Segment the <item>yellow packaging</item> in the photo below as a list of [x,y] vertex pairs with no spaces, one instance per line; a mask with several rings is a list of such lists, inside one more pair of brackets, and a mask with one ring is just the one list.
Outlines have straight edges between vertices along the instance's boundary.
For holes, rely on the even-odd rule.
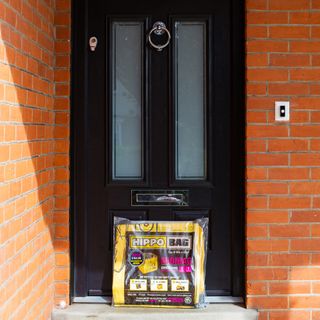
[[158,260],[157,256],[151,253],[152,254],[145,254],[144,256],[145,260],[144,261],[138,268],[143,274],[145,274],[156,271],[158,268]]
[[207,243],[208,219],[204,218],[193,221],[131,221],[127,219],[115,217],[114,224],[114,250],[113,273],[113,306],[120,306],[195,308],[203,307],[205,303],[205,270]]

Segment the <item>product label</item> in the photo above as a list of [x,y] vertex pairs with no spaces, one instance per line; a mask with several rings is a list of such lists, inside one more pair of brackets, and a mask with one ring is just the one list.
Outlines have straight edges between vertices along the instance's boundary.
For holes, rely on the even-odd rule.
[[125,304],[136,305],[152,304],[156,305],[189,306],[194,304],[194,275],[193,246],[193,232],[188,232],[182,233],[158,232],[154,235],[148,235],[144,232],[126,232],[127,254],[127,259],[125,274]]

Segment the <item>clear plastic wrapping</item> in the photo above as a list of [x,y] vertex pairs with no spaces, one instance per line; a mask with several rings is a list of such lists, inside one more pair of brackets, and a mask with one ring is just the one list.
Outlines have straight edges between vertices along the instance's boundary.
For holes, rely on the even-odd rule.
[[188,308],[200,308],[205,306],[205,270],[207,253],[208,219],[204,218],[191,221],[132,221],[123,218],[115,217],[114,222],[113,292],[113,306],[161,307]]

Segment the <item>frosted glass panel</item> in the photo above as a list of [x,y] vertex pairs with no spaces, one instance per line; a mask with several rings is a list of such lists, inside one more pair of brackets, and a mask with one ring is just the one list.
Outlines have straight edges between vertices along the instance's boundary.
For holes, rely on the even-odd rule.
[[143,179],[143,159],[142,155],[143,149],[142,136],[143,132],[142,127],[143,93],[143,34],[144,30],[142,22],[113,22],[112,27],[112,37],[113,41],[112,56],[112,104],[113,116],[112,114],[113,145],[112,149],[113,155],[113,179]]
[[206,128],[205,124],[206,120],[206,38],[206,22],[179,21],[175,23],[175,32],[174,43],[175,52],[174,56],[175,74],[175,137],[176,179],[189,179],[202,180],[206,178]]

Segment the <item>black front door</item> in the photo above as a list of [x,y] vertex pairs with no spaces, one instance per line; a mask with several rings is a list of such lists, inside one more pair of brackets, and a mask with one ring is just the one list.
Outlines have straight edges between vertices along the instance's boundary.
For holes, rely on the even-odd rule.
[[[74,93],[79,101],[84,98],[81,120],[74,118],[76,133],[75,137],[79,158],[75,158],[75,216],[75,296],[110,296],[112,281],[112,227],[114,215],[136,220],[191,220],[201,217],[210,217],[206,286],[208,295],[219,296],[239,295],[241,288],[239,282],[241,269],[235,270],[234,259],[239,260],[240,252],[234,252],[232,238],[239,242],[239,235],[232,226],[232,186],[235,178],[232,169],[232,100],[234,80],[232,76],[232,10],[231,1],[186,0],[138,1],[106,1],[90,0],[85,12],[87,16],[86,33],[88,46],[83,57],[85,67],[83,73],[74,73]],[[85,92],[77,93],[76,84],[83,75]]]

